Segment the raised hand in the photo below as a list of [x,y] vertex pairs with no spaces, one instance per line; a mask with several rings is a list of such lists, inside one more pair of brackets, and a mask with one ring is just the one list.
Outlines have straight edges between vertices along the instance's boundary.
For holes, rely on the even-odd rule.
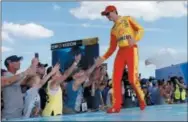
[[59,72],[60,66],[60,64],[58,62],[52,69],[51,73],[52,75],[56,73],[58,70]]
[[31,64],[31,66],[35,66],[36,67],[38,65],[39,61],[39,59],[37,58],[33,58]]
[[95,59],[95,63],[97,67],[101,65],[104,61],[101,57],[97,57],[99,58]]

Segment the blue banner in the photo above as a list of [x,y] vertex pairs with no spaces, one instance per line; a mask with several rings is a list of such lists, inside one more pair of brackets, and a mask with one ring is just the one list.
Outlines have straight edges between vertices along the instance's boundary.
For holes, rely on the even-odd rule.
[[156,77],[156,79],[163,79],[168,80],[169,78],[170,77],[175,76],[179,77],[183,77],[185,84],[188,85],[188,75],[187,77],[188,71],[188,62],[184,62],[186,63],[176,64],[178,65],[172,65],[168,67],[165,67],[160,69],[156,69],[155,73]]

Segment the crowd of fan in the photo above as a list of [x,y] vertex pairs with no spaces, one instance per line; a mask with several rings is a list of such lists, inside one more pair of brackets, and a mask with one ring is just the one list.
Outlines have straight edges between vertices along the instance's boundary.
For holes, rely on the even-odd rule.
[[167,80],[161,79],[163,80],[156,80],[152,78],[149,79],[146,83],[142,80],[141,82],[143,82],[142,85],[142,87],[145,93],[145,98],[148,106],[149,105],[153,105],[168,104],[172,104],[183,103],[187,102],[187,88],[184,81],[182,77],[172,76],[174,77],[169,77],[169,79]]
[[[92,112],[102,110],[106,110],[106,108],[112,106],[112,96],[113,92],[112,87],[112,81],[109,77],[107,73],[105,65],[102,65],[96,68],[97,61],[96,59],[94,64],[88,68],[82,68],[78,65],[81,59],[81,55],[75,56],[75,60],[69,68],[64,71],[60,70],[60,64],[57,63],[54,67],[48,67],[47,69],[48,64],[42,64],[38,58],[33,58],[30,65],[26,71],[18,74],[17,72],[20,68],[22,57],[14,55],[7,58],[4,63],[7,69],[8,70],[1,70],[1,84],[2,104],[1,108],[2,114],[2,118],[5,119],[19,118],[23,117],[25,118],[45,116],[55,116],[65,114],[75,114],[85,112]],[[145,94],[145,98],[147,105],[156,105],[165,104],[182,103],[186,102],[186,87],[184,84],[183,78],[171,77],[168,81],[160,80],[155,80],[154,78],[146,79],[140,79],[141,86]],[[128,72],[126,68],[125,68],[122,80],[122,92],[123,102],[122,107],[125,108],[134,107],[138,107],[138,104],[136,96],[128,81]]]

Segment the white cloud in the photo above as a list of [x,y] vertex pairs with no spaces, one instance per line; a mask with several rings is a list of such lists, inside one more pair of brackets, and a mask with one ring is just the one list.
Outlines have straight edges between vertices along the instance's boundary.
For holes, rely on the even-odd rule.
[[61,8],[59,5],[55,4],[53,4],[53,9],[56,11],[60,10]]
[[163,48],[154,53],[148,58],[145,60],[150,64],[152,64],[156,66],[156,68],[160,68],[164,67],[169,66],[172,64],[177,64],[185,62],[187,62],[187,54],[186,50],[177,49],[169,48]]
[[46,28],[40,25],[34,23],[22,24],[17,24],[10,22],[4,22],[2,28],[3,33],[4,31],[4,38],[7,39],[6,37],[8,37],[9,40],[13,38],[14,36],[14,38],[18,37],[18,38],[35,39],[48,38],[53,36],[54,34],[54,32],[53,31]]
[[140,60],[139,63],[139,68],[138,69],[140,74],[141,72],[142,78],[149,78],[150,76],[154,76],[155,78],[155,72],[156,66],[152,65],[147,66],[145,65],[145,61],[144,60]]
[[1,49],[2,52],[10,52],[14,50],[11,48],[2,46]]
[[2,31],[1,35],[2,33],[2,39],[3,41],[7,41],[11,43],[15,42],[14,41],[14,39],[9,36],[8,32],[4,31]]
[[161,18],[174,17],[179,17],[186,16],[187,14],[187,2],[183,1],[166,1],[162,2],[148,1],[120,1],[114,2],[110,1],[106,2],[107,1],[99,2],[95,2],[91,1],[87,2],[83,1],[85,2],[81,2],[79,7],[73,8],[70,11],[71,14],[80,19],[88,19],[92,20],[99,19],[105,19],[100,14],[105,8],[108,5],[115,5],[117,8],[120,15],[129,15],[138,18],[143,18],[143,20],[148,21],[152,21],[157,20]]

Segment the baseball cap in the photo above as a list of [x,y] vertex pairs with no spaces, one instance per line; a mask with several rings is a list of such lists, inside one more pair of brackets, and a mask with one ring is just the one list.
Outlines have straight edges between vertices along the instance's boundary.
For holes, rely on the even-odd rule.
[[9,57],[5,59],[4,65],[7,67],[9,62],[16,62],[24,59],[23,58],[21,55],[20,57],[16,55],[11,55],[13,56],[9,56]]
[[38,67],[45,67],[45,68],[49,65],[47,64],[42,64],[40,61],[38,64]]
[[101,12],[101,15],[104,16],[108,13],[113,11],[117,11],[116,7],[112,5],[110,5],[106,7],[104,11]]

